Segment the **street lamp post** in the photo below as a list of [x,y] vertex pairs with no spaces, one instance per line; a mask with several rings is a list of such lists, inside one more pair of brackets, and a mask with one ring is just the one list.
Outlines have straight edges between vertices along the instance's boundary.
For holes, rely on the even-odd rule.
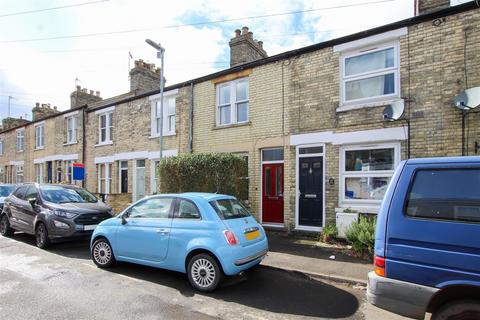
[[[164,119],[163,118],[163,112],[164,78],[164,55],[165,49],[159,44],[161,43],[156,43],[149,39],[144,40],[151,46],[157,50],[157,58],[161,59],[160,76],[160,124],[158,130],[159,130],[160,150],[159,155],[160,157],[159,161],[161,161],[163,157],[163,123]],[[158,180],[157,190],[159,189],[160,181],[160,176]]]

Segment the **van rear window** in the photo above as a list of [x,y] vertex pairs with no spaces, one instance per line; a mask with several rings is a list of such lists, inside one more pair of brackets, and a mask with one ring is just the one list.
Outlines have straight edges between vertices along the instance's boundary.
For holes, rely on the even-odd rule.
[[480,222],[480,169],[474,169],[466,168],[464,169],[444,169],[422,170],[417,171],[411,186],[406,205],[406,212],[409,216],[422,218],[472,222]]

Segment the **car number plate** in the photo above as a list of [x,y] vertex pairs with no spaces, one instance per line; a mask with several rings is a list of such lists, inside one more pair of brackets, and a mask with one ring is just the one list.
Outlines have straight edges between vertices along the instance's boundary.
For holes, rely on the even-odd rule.
[[88,231],[93,230],[99,225],[85,225],[84,227],[84,231]]
[[255,230],[257,231],[250,232],[245,234],[246,239],[248,240],[252,240],[257,238],[261,235],[260,234],[259,230]]

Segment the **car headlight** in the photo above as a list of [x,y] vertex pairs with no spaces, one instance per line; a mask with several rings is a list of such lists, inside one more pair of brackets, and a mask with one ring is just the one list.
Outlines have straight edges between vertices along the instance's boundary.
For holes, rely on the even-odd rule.
[[52,211],[54,215],[58,216],[59,217],[70,219],[71,219],[78,215],[76,214],[59,209],[53,209]]

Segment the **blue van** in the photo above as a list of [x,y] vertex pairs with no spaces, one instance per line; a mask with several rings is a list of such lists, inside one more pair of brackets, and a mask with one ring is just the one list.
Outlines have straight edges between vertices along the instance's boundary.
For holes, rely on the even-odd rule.
[[432,313],[432,320],[447,319],[480,319],[480,157],[453,157],[449,158],[436,158],[414,159],[401,162],[394,174],[388,187],[381,206],[377,222],[375,244],[374,271],[369,273],[367,296],[370,303],[384,309],[415,319],[424,319],[426,312]]

